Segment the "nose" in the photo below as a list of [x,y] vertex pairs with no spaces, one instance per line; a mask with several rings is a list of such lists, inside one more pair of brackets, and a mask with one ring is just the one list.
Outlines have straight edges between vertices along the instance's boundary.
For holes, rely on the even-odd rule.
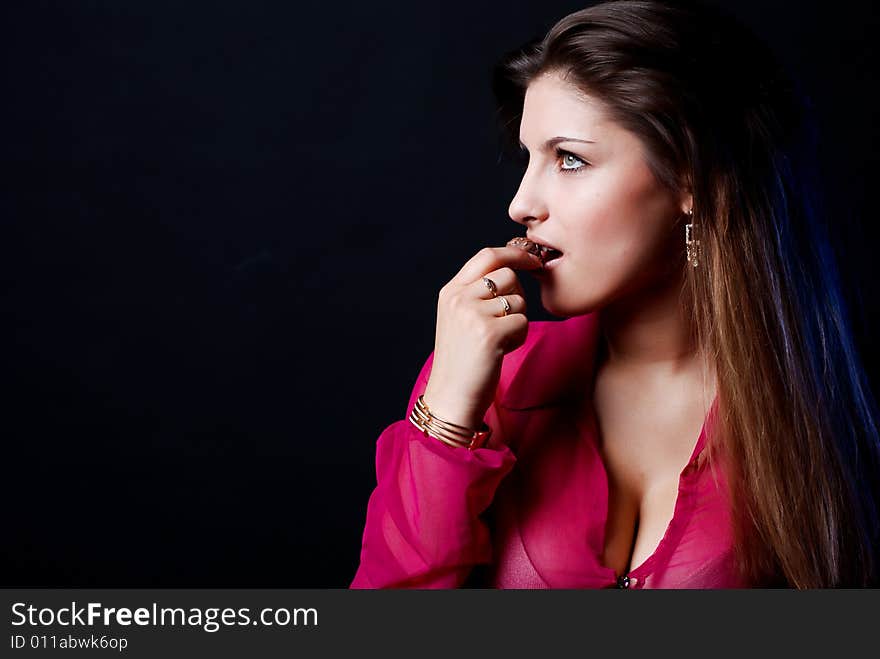
[[508,212],[511,220],[529,228],[530,223],[538,220],[543,221],[548,215],[547,207],[542,195],[532,180],[528,169],[523,176],[518,189],[509,206]]

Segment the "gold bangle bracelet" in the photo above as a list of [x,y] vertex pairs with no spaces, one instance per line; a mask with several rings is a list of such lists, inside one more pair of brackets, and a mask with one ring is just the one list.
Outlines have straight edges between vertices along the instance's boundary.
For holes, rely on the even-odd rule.
[[472,448],[469,442],[458,440],[445,435],[442,431],[432,429],[410,416],[409,419],[412,424],[426,437],[431,437],[455,448]]
[[474,431],[470,430],[463,432],[454,428],[450,428],[446,423],[426,412],[417,405],[411,410],[414,416],[428,426],[432,426],[438,429],[444,430],[449,434],[456,436],[468,441],[472,438]]
[[424,401],[423,394],[418,397],[415,405],[419,410],[423,412],[428,416],[438,422],[453,429],[457,429],[469,435],[475,432],[469,427],[440,420],[439,418],[435,417]]
[[451,446],[467,448],[471,450],[482,447],[487,443],[492,433],[491,429],[484,421],[481,429],[475,430],[434,417],[420,395],[409,416],[410,422],[423,433],[425,437],[430,436]]
[[418,420],[412,414],[409,418],[410,422],[426,437],[431,437],[440,441],[452,447],[472,449],[481,447],[473,440],[466,440],[457,438],[447,433],[442,430]]
[[484,422],[481,429],[477,430],[464,426],[441,420],[435,416],[433,414],[424,402],[423,395],[416,400],[415,408],[425,420],[427,425],[445,431],[447,436],[451,434],[471,444],[475,439],[479,439],[481,433],[491,432],[489,428]]
[[453,433],[443,428],[438,426],[432,421],[421,420],[423,425],[428,431],[434,435],[438,435],[463,445],[470,446],[473,439],[473,435],[466,436],[458,433]]

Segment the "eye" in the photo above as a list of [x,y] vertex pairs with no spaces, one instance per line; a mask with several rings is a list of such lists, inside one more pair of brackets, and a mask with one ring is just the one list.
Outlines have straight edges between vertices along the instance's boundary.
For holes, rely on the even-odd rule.
[[560,171],[567,173],[580,171],[588,165],[585,161],[571,153],[560,149],[556,149],[556,154],[558,159],[562,158],[562,166],[560,167]]

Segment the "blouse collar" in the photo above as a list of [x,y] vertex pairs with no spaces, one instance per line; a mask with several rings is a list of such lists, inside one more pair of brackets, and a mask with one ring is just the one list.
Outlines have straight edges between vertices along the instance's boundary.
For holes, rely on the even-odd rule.
[[585,390],[592,375],[600,331],[598,312],[572,317],[565,320],[529,324],[529,335],[537,331],[537,335],[532,342],[529,336],[524,344],[509,354],[502,367],[502,382],[509,381],[510,385],[502,394],[499,400],[500,405],[508,409],[524,409],[559,404]]

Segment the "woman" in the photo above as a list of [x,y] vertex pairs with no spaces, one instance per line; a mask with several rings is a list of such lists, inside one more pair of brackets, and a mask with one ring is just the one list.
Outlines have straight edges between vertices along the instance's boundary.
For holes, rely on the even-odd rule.
[[[386,428],[377,444],[377,486],[369,501],[360,564],[351,587],[543,587],[718,588],[776,586],[803,588],[877,585],[878,573],[878,475],[880,468],[875,404],[856,353],[821,215],[810,155],[810,120],[792,85],[764,45],[730,17],[693,3],[624,0],[599,4],[564,17],[540,42],[528,44],[499,63],[494,83],[502,124],[528,156],[528,166],[509,210],[511,218],[526,229],[526,238],[479,252],[440,290],[435,347],[415,383],[405,418]],[[517,269],[539,277],[543,306],[563,321],[528,322]]]

